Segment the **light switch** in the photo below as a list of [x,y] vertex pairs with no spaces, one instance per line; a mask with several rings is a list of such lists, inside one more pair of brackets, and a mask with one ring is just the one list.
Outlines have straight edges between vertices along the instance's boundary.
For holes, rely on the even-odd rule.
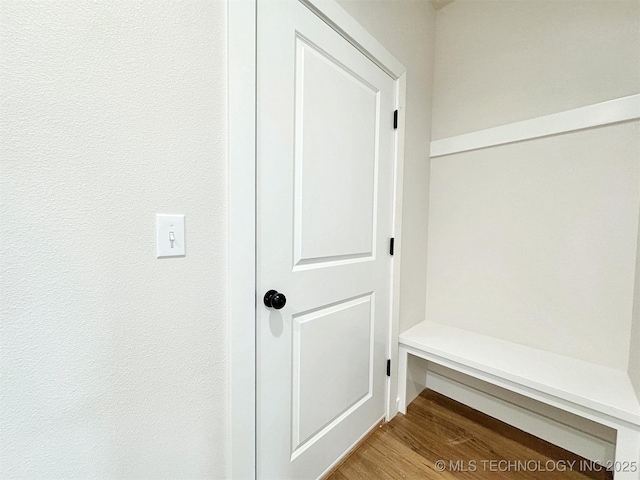
[[157,258],[166,257],[181,256],[185,256],[185,215],[156,214],[157,250]]

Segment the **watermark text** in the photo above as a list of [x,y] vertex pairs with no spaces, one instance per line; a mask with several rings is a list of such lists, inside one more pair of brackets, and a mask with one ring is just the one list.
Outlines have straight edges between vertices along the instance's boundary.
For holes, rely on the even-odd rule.
[[447,471],[452,472],[564,472],[572,471],[593,472],[609,471],[614,472],[638,472],[639,466],[637,461],[623,461],[595,462],[583,459],[579,460],[498,460],[494,459],[468,460],[441,460],[434,462],[434,469],[439,472]]

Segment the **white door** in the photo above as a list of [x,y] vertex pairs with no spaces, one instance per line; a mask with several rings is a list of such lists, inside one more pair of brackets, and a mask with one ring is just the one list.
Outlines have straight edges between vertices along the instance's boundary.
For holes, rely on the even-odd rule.
[[[391,310],[392,257],[389,253],[393,206],[395,81],[305,6],[295,0],[269,0],[258,3],[258,96],[257,247],[258,251],[257,380],[257,445],[258,479],[317,478],[384,416],[387,384],[386,367]],[[286,295],[286,304],[280,309],[264,306],[262,296],[271,289]]]

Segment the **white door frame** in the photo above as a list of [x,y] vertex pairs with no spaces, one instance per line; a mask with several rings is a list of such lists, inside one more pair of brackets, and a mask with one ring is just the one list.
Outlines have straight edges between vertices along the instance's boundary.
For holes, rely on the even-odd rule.
[[[256,476],[256,241],[256,13],[258,2],[267,0],[228,0],[228,209],[228,294],[229,375],[229,438],[231,478],[248,479]],[[372,36],[333,0],[299,0],[394,79],[396,84],[396,103],[398,110],[398,128],[395,145],[395,171],[393,232],[396,239],[401,231],[402,193],[404,153],[404,129],[406,86],[406,69]],[[398,412],[397,395],[397,375],[401,241],[395,244],[393,274],[392,313],[388,351],[392,362],[392,374],[387,391],[386,418],[390,419]]]

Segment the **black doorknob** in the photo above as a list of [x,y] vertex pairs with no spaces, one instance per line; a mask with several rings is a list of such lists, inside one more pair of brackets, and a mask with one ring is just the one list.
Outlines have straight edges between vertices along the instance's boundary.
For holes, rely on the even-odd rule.
[[280,293],[275,290],[269,290],[264,297],[264,302],[265,306],[272,308],[277,309],[277,310],[283,308],[286,304],[286,298],[284,294]]

